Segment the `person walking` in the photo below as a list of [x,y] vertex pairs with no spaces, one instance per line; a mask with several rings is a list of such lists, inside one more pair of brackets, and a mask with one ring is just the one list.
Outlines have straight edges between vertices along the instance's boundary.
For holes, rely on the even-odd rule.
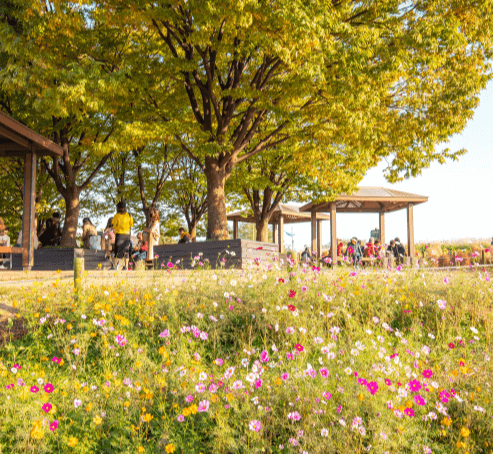
[[156,207],[150,210],[150,227],[144,229],[143,231],[148,237],[148,251],[147,258],[152,259],[154,255],[154,246],[157,246],[159,244],[160,234],[160,223],[159,212]]
[[117,205],[117,213],[113,218],[113,227],[115,234],[115,255],[114,268],[118,270],[120,265],[120,260],[123,260],[125,270],[128,266],[128,260],[130,245],[130,232],[133,225],[133,218],[127,211],[125,201],[120,201]]
[[104,240],[105,260],[109,260],[111,259],[115,244],[115,233],[113,227],[113,217],[110,217],[107,222],[107,225],[103,233]]

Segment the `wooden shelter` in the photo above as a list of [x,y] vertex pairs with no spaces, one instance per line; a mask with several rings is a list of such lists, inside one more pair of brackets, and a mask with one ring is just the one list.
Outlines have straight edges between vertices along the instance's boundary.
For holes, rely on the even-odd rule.
[[[330,212],[331,238],[331,244],[335,245],[337,241],[336,230],[336,212],[355,213],[379,213],[379,221],[380,241],[385,244],[385,213],[392,212],[407,208],[408,254],[413,259],[415,255],[414,242],[414,234],[413,207],[418,204],[423,203],[428,201],[428,197],[380,187],[360,187],[356,192],[350,195],[346,194],[342,194],[333,201],[315,204],[312,202],[300,208],[300,212],[311,212],[312,250],[320,254],[320,241],[317,241],[317,235],[321,234],[320,229],[317,229],[317,216],[324,212]],[[331,247],[331,258],[333,263],[336,263],[337,257],[337,247]]]
[[[279,204],[272,215],[269,224],[272,224],[274,242],[278,244],[280,253],[284,253],[284,224],[291,224],[311,221],[311,217],[310,213],[300,211],[299,207],[287,204]],[[256,223],[255,217],[250,210],[243,210],[243,211],[232,213],[227,215],[227,219],[233,222],[233,239],[238,239],[238,228],[239,222]],[[319,230],[321,231],[321,222],[324,220],[329,220],[330,216],[323,214],[319,214],[318,219],[317,217]],[[321,233],[318,238],[321,248]]]
[[25,162],[24,169],[24,186],[22,236],[23,242],[22,247],[18,248],[12,247],[0,247],[0,253],[15,254],[22,254],[22,264],[24,269],[30,269],[33,265],[33,239],[35,232],[35,194],[37,159],[38,156],[50,156],[55,158],[63,156],[63,149],[59,146],[22,124],[0,111],[0,158],[24,158]]

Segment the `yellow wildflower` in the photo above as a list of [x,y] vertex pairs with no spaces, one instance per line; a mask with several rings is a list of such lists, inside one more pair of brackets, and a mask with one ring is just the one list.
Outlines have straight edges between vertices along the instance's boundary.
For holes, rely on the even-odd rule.
[[173,444],[167,444],[165,448],[165,452],[168,454],[174,453],[175,452],[175,448]]
[[71,447],[75,447],[78,443],[78,438],[71,436],[68,440],[68,445]]
[[93,423],[97,426],[97,425],[101,425],[102,423],[102,419],[99,415],[95,415],[93,419]]
[[470,430],[466,428],[462,427],[460,432],[462,436],[462,437],[466,438],[469,437],[470,433]]

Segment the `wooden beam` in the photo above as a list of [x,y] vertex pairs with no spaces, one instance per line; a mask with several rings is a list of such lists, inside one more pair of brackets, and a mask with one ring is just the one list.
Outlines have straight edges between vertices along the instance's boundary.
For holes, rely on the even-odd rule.
[[380,240],[382,244],[382,248],[385,243],[385,213],[381,211],[379,213],[379,224]]
[[14,142],[22,147],[27,152],[31,151],[31,146],[29,141],[19,134],[11,130],[6,128],[2,125],[0,123],[0,137],[6,138]]
[[415,260],[415,255],[414,234],[414,230],[413,207],[413,203],[409,203],[407,207],[407,217],[408,239],[408,255],[411,259],[411,265],[413,265]]
[[277,224],[274,222],[272,225],[273,242],[276,243],[277,243],[278,239],[277,238]]
[[16,143],[11,142],[9,143],[0,143],[0,152],[16,152],[21,151],[24,155],[26,152],[26,148]]
[[279,253],[284,253],[284,217],[281,213],[279,216],[278,235],[278,239]]
[[322,220],[318,219],[317,222],[317,257],[319,258],[321,257],[322,249]]
[[36,154],[33,152],[25,155],[24,178],[23,216],[22,230],[23,246],[24,251],[22,261],[24,270],[30,270],[34,263],[34,258],[33,237],[35,233],[34,217],[35,209],[35,195],[36,173]]
[[332,263],[334,267],[337,265],[337,246],[336,223],[336,204],[334,201],[330,206],[330,221],[331,243],[331,255]]
[[317,249],[317,221],[316,223],[317,218],[317,214],[315,210],[311,210],[311,247],[310,249],[312,253],[316,251]]
[[233,219],[233,239],[237,239],[238,238],[239,228],[239,222],[236,218],[234,221]]

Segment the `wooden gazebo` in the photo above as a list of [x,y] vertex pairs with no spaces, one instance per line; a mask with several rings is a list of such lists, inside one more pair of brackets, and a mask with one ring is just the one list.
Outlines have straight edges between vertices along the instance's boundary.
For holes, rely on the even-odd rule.
[[337,239],[336,232],[336,212],[355,213],[379,213],[379,219],[380,241],[385,244],[385,213],[393,212],[406,208],[407,210],[408,254],[413,260],[415,255],[414,242],[414,234],[413,207],[418,204],[423,203],[428,201],[428,197],[380,187],[360,187],[356,192],[350,195],[346,194],[342,194],[332,201],[315,204],[312,202],[300,208],[300,212],[311,212],[312,250],[320,254],[320,241],[316,240],[321,233],[320,226],[317,230],[317,220],[321,213],[326,212],[330,212],[331,242],[331,258],[333,263],[336,263],[337,257],[337,248],[333,247],[336,243]]
[[[280,254],[284,252],[284,224],[291,224],[311,221],[311,217],[310,213],[300,211],[299,207],[287,204],[279,204],[274,211],[269,222],[272,225],[274,242],[278,242]],[[235,212],[227,215],[228,221],[233,221],[233,239],[238,239],[238,226],[239,222],[252,223],[256,223],[255,218],[251,211],[247,209],[239,212]],[[317,220],[319,229],[321,232],[321,222],[324,220],[329,220],[330,216],[322,213],[318,215]],[[321,248],[321,234],[319,237],[319,245]]]
[[0,158],[24,158],[25,162],[24,169],[23,219],[22,228],[22,236],[23,242],[22,247],[18,248],[12,247],[0,247],[0,253],[15,254],[22,254],[22,264],[24,269],[30,269],[33,265],[33,239],[35,232],[35,192],[36,178],[37,156],[50,156],[55,158],[63,155],[63,149],[59,146],[22,124],[18,122],[2,112],[0,112]]

